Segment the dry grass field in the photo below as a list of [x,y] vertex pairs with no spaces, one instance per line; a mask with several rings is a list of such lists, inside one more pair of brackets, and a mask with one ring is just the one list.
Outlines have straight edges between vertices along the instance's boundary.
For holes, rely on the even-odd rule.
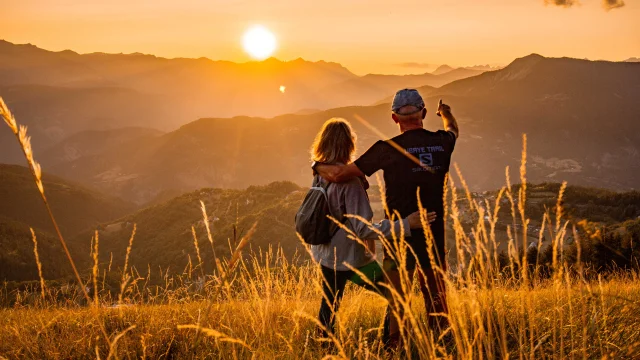
[[[7,358],[256,358],[316,359],[331,355],[342,358],[403,358],[402,352],[387,352],[380,343],[381,321],[386,303],[383,298],[359,289],[349,289],[339,313],[336,338],[327,346],[315,336],[315,318],[321,297],[318,286],[319,279],[312,267],[282,266],[278,268],[261,267],[259,274],[242,273],[236,280],[234,290],[207,301],[183,288],[184,294],[168,294],[158,301],[151,300],[114,307],[102,303],[97,307],[61,306],[52,304],[18,305],[0,310],[0,354]],[[457,287],[448,291],[453,341],[446,343],[430,337],[431,333],[421,325],[422,339],[412,332],[405,334],[415,345],[409,350],[421,358],[637,358],[640,354],[640,329],[638,325],[640,288],[637,277],[625,277],[601,282],[583,283],[575,279],[537,285],[531,288],[494,287],[490,289],[473,286]],[[419,323],[424,309],[417,296],[411,307]],[[199,323],[205,328],[199,336],[191,326]],[[107,332],[108,340],[103,335],[101,326]]]

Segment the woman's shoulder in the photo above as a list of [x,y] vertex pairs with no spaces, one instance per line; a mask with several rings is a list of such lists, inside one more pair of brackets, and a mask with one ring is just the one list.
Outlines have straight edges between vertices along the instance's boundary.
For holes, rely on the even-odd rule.
[[361,190],[365,190],[366,192],[366,188],[363,182],[360,178],[352,178],[347,181],[339,183],[332,183],[331,185],[335,190],[352,192],[356,191],[360,192]]
[[[362,187],[363,185],[363,181],[359,178],[354,177],[346,181],[338,183],[331,183],[331,186],[340,187],[345,187],[358,186]],[[328,183],[327,180],[319,176],[321,180],[322,183]]]

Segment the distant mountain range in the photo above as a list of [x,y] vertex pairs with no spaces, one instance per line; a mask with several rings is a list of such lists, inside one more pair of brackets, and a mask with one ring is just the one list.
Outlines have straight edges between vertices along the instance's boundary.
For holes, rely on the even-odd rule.
[[479,72],[477,73],[488,71],[494,71],[503,68],[499,66],[481,65],[474,65],[474,66],[454,68],[450,66],[445,64],[446,65],[441,65],[437,68],[430,74],[438,75],[442,75],[457,70],[462,71],[460,70],[465,70],[469,72]]
[[454,68],[449,66],[445,64],[440,66],[435,70],[432,73],[432,74],[437,75],[445,74],[454,70]]
[[470,70],[487,71],[493,71],[498,70],[504,67],[505,66],[495,65],[490,65],[486,64],[488,65],[481,65],[467,66],[463,68]]
[[[201,59],[169,59],[143,54],[79,54],[69,50],[58,52],[47,51],[30,44],[18,45],[0,39],[0,94],[7,102],[21,122],[30,126],[36,150],[43,150],[76,133],[89,130],[109,130],[132,126],[159,129],[165,131],[174,129],[194,119],[205,117],[227,117],[239,115],[270,117],[306,109],[324,110],[347,105],[368,105],[406,86],[439,86],[480,72],[470,70],[453,72],[439,76],[429,74],[405,76],[397,75],[375,75],[357,76],[339,64],[324,61],[312,62],[303,60],[283,61],[272,58],[259,62],[238,63]],[[5,148],[8,132],[0,129],[0,162],[20,162],[19,149]]]
[[471,77],[482,73],[482,71],[459,68],[436,74],[428,73],[416,75],[387,75],[371,74],[356,78],[347,80],[335,85],[330,86],[322,90],[321,93],[328,102],[338,107],[362,105],[371,105],[377,102],[381,98],[393,94],[400,89],[421,87],[426,95],[432,90],[456,80]]
[[[460,122],[461,134],[454,156],[472,188],[478,190],[499,188],[504,182],[504,167],[510,165],[513,179],[517,179],[523,132],[528,135],[528,168],[532,181],[569,181],[573,184],[620,189],[640,188],[640,125],[636,120],[640,111],[640,64],[632,63],[597,62],[564,58],[558,59],[532,55],[517,60],[505,68],[454,82],[437,89],[427,86],[420,89],[425,96],[429,113],[425,127],[435,130],[441,127],[441,120],[434,115],[436,102],[441,98],[451,105]],[[351,120],[358,133],[360,154],[380,137],[353,118],[356,113],[389,137],[399,131],[390,118],[389,97],[375,106],[346,107],[300,115],[284,115],[268,119],[247,117],[201,119],[166,134],[118,145],[96,154],[58,163],[45,169],[139,203],[150,201],[163,192],[182,192],[207,186],[240,188],[285,179],[304,185],[310,182],[308,148],[324,121],[335,116]]]

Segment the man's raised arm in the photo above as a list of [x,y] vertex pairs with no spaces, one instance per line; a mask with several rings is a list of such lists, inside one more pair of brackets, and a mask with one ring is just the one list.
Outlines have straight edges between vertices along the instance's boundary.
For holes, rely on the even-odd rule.
[[355,177],[363,177],[365,174],[353,163],[346,165],[338,165],[318,164],[314,165],[314,170],[321,176],[328,181],[336,183],[345,182]]
[[438,116],[442,117],[444,129],[453,133],[457,138],[459,135],[459,130],[457,122],[455,118],[451,112],[451,108],[447,105],[442,103],[442,100],[440,100],[438,105],[438,109],[437,114]]

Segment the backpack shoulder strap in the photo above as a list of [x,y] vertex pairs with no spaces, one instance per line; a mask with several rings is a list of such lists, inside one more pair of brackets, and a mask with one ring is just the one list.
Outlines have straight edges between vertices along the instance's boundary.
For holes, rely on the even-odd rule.
[[330,182],[323,183],[319,175],[315,175],[313,180],[311,189],[321,191],[325,197],[328,204],[328,189],[331,184]]

